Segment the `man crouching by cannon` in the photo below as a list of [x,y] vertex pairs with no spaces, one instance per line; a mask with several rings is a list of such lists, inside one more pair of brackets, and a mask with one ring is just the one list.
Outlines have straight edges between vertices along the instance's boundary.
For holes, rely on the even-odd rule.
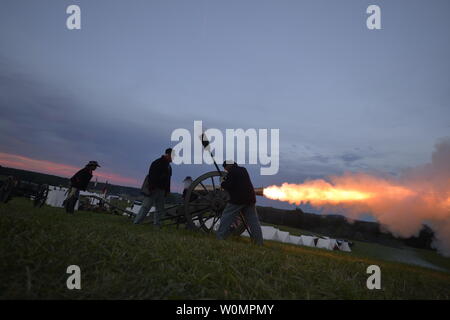
[[226,190],[229,194],[230,198],[222,214],[219,228],[217,232],[218,239],[224,239],[229,235],[232,224],[236,221],[238,214],[242,213],[243,217],[246,220],[244,222],[248,228],[251,237],[254,242],[259,245],[263,244],[262,232],[256,209],[256,197],[254,189],[247,170],[243,167],[241,167],[232,161],[227,160],[223,164],[224,169],[228,172],[221,184],[222,188]]
[[65,208],[67,213],[73,214],[76,203],[79,197],[80,191],[81,190],[85,191],[86,190],[91,179],[93,175],[93,171],[100,166],[96,161],[90,161],[85,167],[77,172],[70,180],[71,186],[68,192],[68,195],[65,201]]
[[155,210],[153,219],[154,225],[160,227],[161,224],[160,219],[165,215],[165,198],[170,192],[170,181],[172,173],[172,169],[170,165],[172,161],[172,149],[168,148],[162,156],[154,161],[152,163],[149,169],[149,172],[144,181],[141,191],[144,195],[144,199],[141,207],[137,215],[134,220],[134,224],[138,224],[142,222],[153,205],[155,205]]

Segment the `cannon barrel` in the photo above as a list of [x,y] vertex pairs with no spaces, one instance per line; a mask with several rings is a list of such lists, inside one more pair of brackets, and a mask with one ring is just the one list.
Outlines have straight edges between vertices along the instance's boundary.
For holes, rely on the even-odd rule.
[[259,188],[254,188],[255,192],[256,195],[259,196],[264,196],[264,188],[262,187],[257,187]]

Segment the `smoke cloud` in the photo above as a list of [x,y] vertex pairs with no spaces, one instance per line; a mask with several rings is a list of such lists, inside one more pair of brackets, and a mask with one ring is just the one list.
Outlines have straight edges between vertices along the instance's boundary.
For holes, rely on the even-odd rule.
[[286,183],[281,186],[272,186],[264,189],[264,195],[269,198],[298,204],[305,203],[330,209],[340,208],[347,217],[355,219],[367,213],[372,214],[382,226],[382,229],[391,232],[394,236],[409,237],[418,235],[424,223],[428,225],[435,231],[434,247],[443,255],[450,256],[450,137],[443,139],[436,144],[430,163],[406,170],[398,178],[382,177],[360,173],[349,173],[339,176],[330,176],[328,181],[321,179],[307,181],[302,184],[290,184]]

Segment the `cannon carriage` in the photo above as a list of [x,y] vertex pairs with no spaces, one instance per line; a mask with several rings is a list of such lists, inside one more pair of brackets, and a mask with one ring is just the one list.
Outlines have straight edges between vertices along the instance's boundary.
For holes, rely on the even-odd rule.
[[39,184],[27,181],[21,181],[16,178],[10,175],[7,179],[0,184],[0,202],[5,203],[9,202],[13,197],[26,197],[32,199],[34,207],[42,207],[45,203],[48,196],[49,190],[49,184]]
[[[165,208],[166,215],[161,220],[170,225],[184,226],[189,229],[210,233],[216,231],[219,225],[221,216],[229,198],[228,194],[221,186],[221,178],[225,176],[227,172],[217,171],[211,171],[200,176],[191,183],[186,192],[183,200],[181,203]],[[242,234],[246,229],[246,224],[242,215],[238,215],[232,227],[233,229],[232,233],[236,235]],[[262,188],[255,188],[256,195],[262,195]],[[147,217],[143,223],[152,223],[152,217]]]

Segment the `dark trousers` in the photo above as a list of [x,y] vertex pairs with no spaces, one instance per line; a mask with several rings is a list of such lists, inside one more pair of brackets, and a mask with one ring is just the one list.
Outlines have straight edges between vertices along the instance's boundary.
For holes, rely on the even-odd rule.
[[65,208],[67,213],[69,213],[73,214],[74,212],[75,206],[79,198],[80,190],[72,187],[69,191],[68,195],[65,201]]

